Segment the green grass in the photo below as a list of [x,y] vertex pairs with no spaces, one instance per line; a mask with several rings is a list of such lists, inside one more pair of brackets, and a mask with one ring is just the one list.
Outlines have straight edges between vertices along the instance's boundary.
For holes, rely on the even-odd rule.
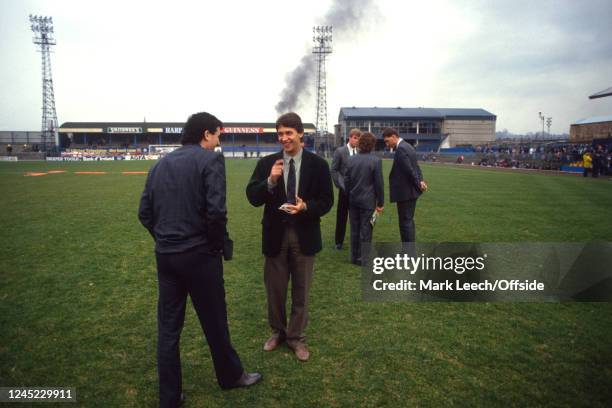
[[[251,389],[222,392],[216,385],[210,355],[193,309],[189,307],[181,344],[184,389],[188,395],[188,406],[301,406],[506,405],[609,406],[612,401],[612,305],[591,303],[555,304],[484,303],[389,303],[361,301],[360,270],[348,263],[348,252],[332,250],[335,209],[322,220],[324,250],[317,256],[310,306],[309,344],[312,354],[310,362],[300,364],[286,347],[268,354],[260,350],[268,334],[260,248],[261,208],[250,207],[243,191],[255,164],[255,160],[227,160],[229,229],[235,243],[235,258],[224,267],[231,336],[246,368],[263,372],[265,382]],[[119,172],[147,170],[152,162],[70,163],[0,163],[0,386],[76,386],[80,406],[155,406],[157,402],[156,343],[156,274],[152,241],[135,217],[145,175],[123,175]],[[418,201],[416,216],[418,241],[446,241],[514,242],[521,241],[612,241],[612,185],[611,181],[422,165],[431,190]],[[399,236],[395,206],[389,203],[374,232],[374,241],[398,242]],[[25,178],[24,172],[63,169],[69,173]],[[107,175],[74,175],[73,171],[109,171]],[[385,161],[385,175],[391,164]]]

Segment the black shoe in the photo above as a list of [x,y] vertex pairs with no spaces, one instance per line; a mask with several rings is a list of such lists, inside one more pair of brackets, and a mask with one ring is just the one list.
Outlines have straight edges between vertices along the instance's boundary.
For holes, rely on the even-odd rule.
[[335,248],[336,250],[340,250],[342,249],[342,245],[341,243],[337,243],[336,245],[335,243]]
[[248,387],[256,384],[261,381],[262,377],[261,373],[254,372],[256,373],[248,373],[245,371],[238,380],[234,383],[230,385],[226,386],[222,386],[222,389],[230,389],[235,388]]
[[351,262],[351,263],[358,266],[362,266],[362,261],[360,260],[354,260],[352,261]]

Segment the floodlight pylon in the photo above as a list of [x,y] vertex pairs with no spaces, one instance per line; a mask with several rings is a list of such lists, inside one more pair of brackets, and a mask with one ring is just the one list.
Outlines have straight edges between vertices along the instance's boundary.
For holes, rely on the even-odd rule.
[[30,15],[29,18],[32,32],[34,33],[33,42],[38,46],[38,50],[41,54],[42,66],[42,108],[41,131],[41,151],[49,151],[59,145],[58,134],[58,122],[56,110],[50,57],[51,47],[55,45],[53,22],[52,17],[44,16]]

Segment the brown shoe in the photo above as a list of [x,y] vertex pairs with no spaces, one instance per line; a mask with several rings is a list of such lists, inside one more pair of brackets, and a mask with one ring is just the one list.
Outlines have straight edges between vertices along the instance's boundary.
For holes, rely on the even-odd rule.
[[310,354],[306,345],[304,344],[300,344],[294,347],[293,348],[294,352],[298,360],[304,362],[308,361]]
[[263,347],[264,352],[265,351],[271,351],[277,348],[279,344],[283,343],[283,339],[279,336],[280,335],[274,334],[266,341]]

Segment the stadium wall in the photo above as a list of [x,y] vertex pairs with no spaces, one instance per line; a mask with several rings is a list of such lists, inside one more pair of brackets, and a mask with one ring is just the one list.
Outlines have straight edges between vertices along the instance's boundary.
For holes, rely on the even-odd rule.
[[443,123],[442,132],[448,136],[447,142],[449,147],[454,147],[462,145],[478,145],[490,143],[495,141],[495,134],[496,122],[491,120],[470,120],[446,119]]
[[612,121],[608,121],[606,122],[579,124],[572,124],[570,127],[570,135],[569,140],[573,143],[578,143],[591,142],[595,139],[603,139],[612,138]]

